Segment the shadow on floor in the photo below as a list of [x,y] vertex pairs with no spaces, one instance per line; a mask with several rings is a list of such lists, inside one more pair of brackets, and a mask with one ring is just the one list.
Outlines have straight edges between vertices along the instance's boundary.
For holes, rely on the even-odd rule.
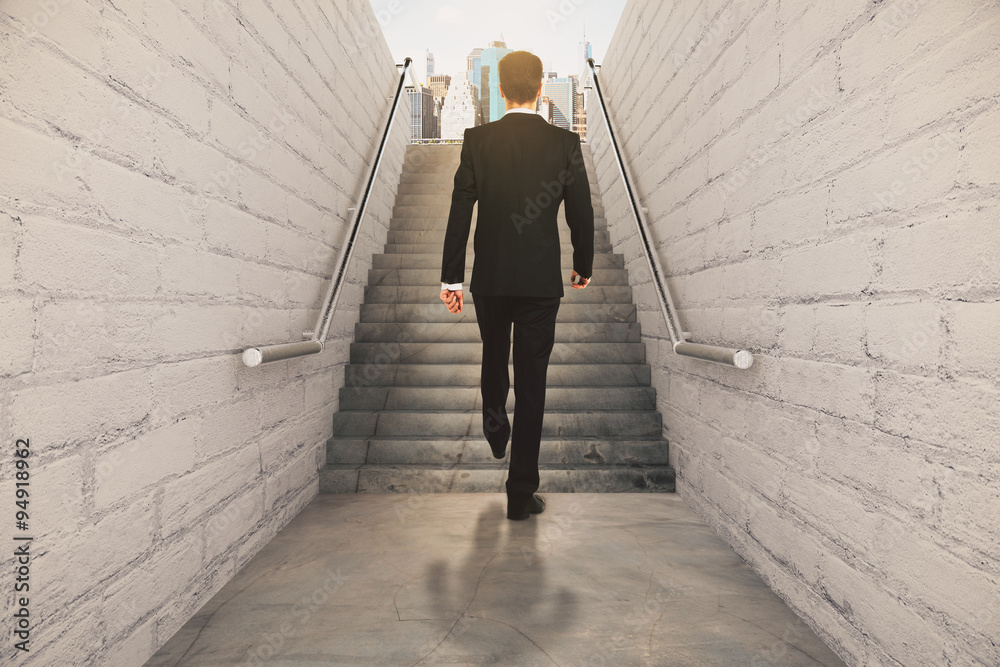
[[409,667],[435,665],[589,666],[666,665],[840,665],[844,664],[684,502],[675,494],[545,493],[546,511],[521,522],[506,520],[504,493],[443,493],[439,494],[319,494],[147,662],[147,666],[256,665],[372,665]]

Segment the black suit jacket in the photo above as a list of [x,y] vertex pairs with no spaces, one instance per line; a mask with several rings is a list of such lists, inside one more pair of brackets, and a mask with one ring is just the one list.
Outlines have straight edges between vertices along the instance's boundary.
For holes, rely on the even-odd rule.
[[475,258],[469,290],[472,294],[559,297],[564,295],[557,216],[560,203],[565,201],[565,213],[573,247],[573,269],[584,278],[591,278],[594,252],[594,216],[587,173],[581,150],[581,136],[553,125],[537,114],[507,113],[499,120],[465,130],[460,164],[455,174],[453,194],[444,245],[441,282],[464,283],[466,251],[474,203],[478,200],[478,215],[473,245]]

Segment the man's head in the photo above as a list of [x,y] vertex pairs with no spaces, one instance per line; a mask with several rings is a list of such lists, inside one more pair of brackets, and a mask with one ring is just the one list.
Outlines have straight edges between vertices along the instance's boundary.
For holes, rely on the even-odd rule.
[[520,105],[533,104],[539,95],[542,82],[542,62],[537,56],[527,51],[520,50],[511,52],[499,60],[498,67],[499,84],[501,88],[501,93],[509,104]]

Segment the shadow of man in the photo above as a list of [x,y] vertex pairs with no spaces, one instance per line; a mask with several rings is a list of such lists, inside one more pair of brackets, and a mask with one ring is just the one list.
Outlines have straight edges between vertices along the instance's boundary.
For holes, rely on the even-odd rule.
[[423,666],[446,663],[544,665],[555,664],[544,647],[572,625],[577,615],[577,596],[565,586],[553,591],[549,585],[545,560],[531,555],[538,553],[540,524],[537,517],[525,522],[506,522],[504,503],[494,502],[479,514],[469,548],[452,559],[439,557],[428,564],[422,587],[417,581],[411,588],[403,587],[395,598],[401,619],[453,620],[451,627],[432,645],[424,648],[413,664]]

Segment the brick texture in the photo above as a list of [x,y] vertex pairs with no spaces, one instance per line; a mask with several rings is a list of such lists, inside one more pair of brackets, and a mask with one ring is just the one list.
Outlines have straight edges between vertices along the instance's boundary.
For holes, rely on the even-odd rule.
[[1000,550],[1000,497],[996,492],[1000,366],[997,361],[1000,300],[997,137],[1000,126],[1000,10],[995,3],[847,0],[813,4],[773,0],[668,3],[628,0],[599,75],[623,153],[629,161],[682,322],[694,341],[750,349],[757,361],[745,372],[672,354],[599,107],[591,95],[588,130],[615,251],[625,255],[650,356],[678,491],[849,665],[1000,664]]
[[[0,11],[0,276],[0,435],[11,448],[15,438],[31,438],[33,547],[41,565],[32,571],[33,642],[18,662],[25,665],[84,664],[133,665],[144,662],[318,492],[318,469],[322,465],[371,257],[382,249],[409,132],[408,103],[404,95],[323,355],[249,369],[239,359],[243,348],[298,340],[312,327],[385,122],[398,78],[395,63],[367,1],[186,0],[9,2]],[[13,468],[1,466],[4,489],[13,489]],[[0,584],[12,591],[12,569],[3,568]]]

